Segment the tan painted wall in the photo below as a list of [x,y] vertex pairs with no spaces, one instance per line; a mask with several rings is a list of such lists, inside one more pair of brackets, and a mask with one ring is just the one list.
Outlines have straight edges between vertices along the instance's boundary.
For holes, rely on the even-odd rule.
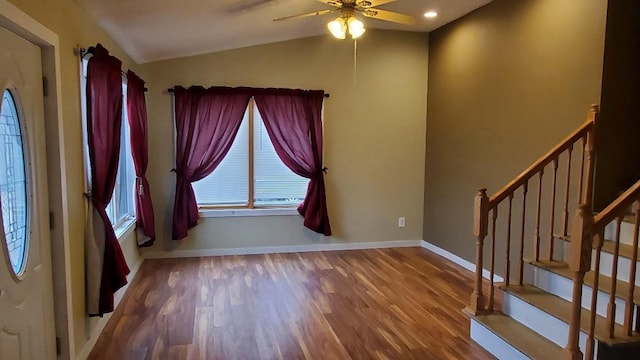
[[[149,251],[180,250],[197,250],[265,246],[312,244],[331,242],[355,242],[421,239],[424,183],[426,88],[428,46],[426,34],[370,30],[358,43],[357,79],[353,73],[353,41],[336,41],[328,36],[309,38],[173,60],[144,64],[143,69],[147,75],[151,156],[148,176],[152,189],[159,235],[157,244]],[[325,239],[303,228],[302,221],[297,215],[263,218],[206,218],[185,240],[174,242],[170,240],[171,218],[175,180],[169,171],[174,166],[173,133],[171,97],[165,90],[174,85],[188,86],[193,84],[210,85],[323,89],[332,95],[324,104],[325,138],[325,165],[330,169],[326,177],[329,211],[334,236]],[[397,227],[397,216],[405,216],[407,226],[403,230]]]
[[[116,56],[123,60],[123,67],[136,67],[131,60],[104,31],[100,29],[82,9],[73,0],[10,0],[13,4],[58,35],[60,42],[60,50],[63,123],[63,166],[61,170],[65,177],[67,193],[61,195],[68,200],[68,214],[61,214],[69,220],[69,239],[71,259],[70,268],[70,282],[71,301],[73,306],[72,323],[75,341],[72,346],[75,353],[80,352],[87,343],[88,338],[95,334],[96,319],[89,320],[86,316],[85,305],[84,246],[83,240],[85,204],[82,194],[84,173],[82,155],[82,137],[80,117],[80,95],[78,58],[74,54],[73,50],[78,45],[85,47],[100,42]],[[130,245],[135,243],[135,235],[122,239],[125,256],[131,267],[141,260],[135,247]],[[61,191],[59,181],[51,180],[49,191]],[[62,220],[59,215],[56,224],[61,227]],[[58,188],[53,188],[51,184],[57,184]],[[55,136],[53,133],[46,136]]]
[[474,239],[472,235],[472,212],[473,198],[477,189],[487,186],[489,195],[494,193],[584,121],[590,104],[599,102],[602,70],[606,1],[554,0],[520,1],[497,0],[462,18],[430,34],[427,138],[424,239],[470,261],[475,257]]

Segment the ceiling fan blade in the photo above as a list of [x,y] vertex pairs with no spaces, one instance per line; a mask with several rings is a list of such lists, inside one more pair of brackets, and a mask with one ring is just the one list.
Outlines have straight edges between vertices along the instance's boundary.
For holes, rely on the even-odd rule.
[[272,21],[281,21],[290,19],[307,17],[323,15],[336,11],[332,9],[328,9],[326,10],[322,10],[308,13],[290,16],[275,19]]
[[328,5],[333,6],[337,8],[342,8],[343,6],[344,1],[332,0],[318,0],[318,1]]
[[363,15],[372,18],[387,21],[403,24],[409,25],[413,25],[417,23],[417,21],[414,17],[407,15],[399,13],[383,10],[375,8],[367,8],[362,11]]
[[365,8],[377,7],[377,6],[397,1],[398,0],[357,0],[356,3],[356,7]]

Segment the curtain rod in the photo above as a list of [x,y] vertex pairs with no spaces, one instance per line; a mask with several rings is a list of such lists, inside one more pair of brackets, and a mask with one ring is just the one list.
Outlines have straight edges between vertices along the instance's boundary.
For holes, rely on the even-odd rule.
[[88,47],[90,48],[78,48],[77,50],[77,54],[82,58],[83,58],[88,54],[94,54],[95,50],[95,47],[93,46]]
[[[166,90],[170,93],[173,93],[174,92],[174,88],[169,88]],[[330,94],[329,93],[325,93],[323,96],[326,98],[329,98],[330,96]]]
[[[95,51],[95,47],[93,46],[88,47],[90,48],[80,48],[74,49],[74,52],[76,52],[76,55],[80,56],[81,59],[84,59],[85,56],[89,54],[93,55]],[[127,74],[125,71],[121,70],[121,75],[126,78]],[[143,91],[147,92],[148,90],[145,86]]]

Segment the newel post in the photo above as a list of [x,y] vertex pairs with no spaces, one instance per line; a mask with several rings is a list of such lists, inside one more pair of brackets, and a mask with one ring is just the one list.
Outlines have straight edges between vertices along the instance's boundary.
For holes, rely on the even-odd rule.
[[486,193],[486,189],[480,189],[475,197],[474,206],[474,235],[476,238],[476,278],[474,290],[471,296],[470,310],[475,315],[476,315],[484,311],[484,296],[482,292],[483,253],[483,248],[484,240],[487,235],[488,227],[488,211],[489,199]]
[[592,243],[592,230],[594,219],[591,211],[590,204],[580,204],[578,209],[574,216],[571,232],[571,240],[569,254],[569,267],[573,274],[573,289],[571,319],[567,345],[564,350],[565,354],[564,360],[583,360],[583,355],[579,348],[580,317],[581,313],[582,293],[583,280],[586,272],[590,270],[591,265]]
[[587,138],[586,151],[585,155],[586,159],[586,179],[585,198],[581,201],[589,206],[589,211],[591,208],[593,197],[593,187],[595,163],[595,156],[594,152],[595,146],[595,134],[599,112],[599,106],[596,104],[592,104],[588,116],[588,118],[593,124],[588,134]]

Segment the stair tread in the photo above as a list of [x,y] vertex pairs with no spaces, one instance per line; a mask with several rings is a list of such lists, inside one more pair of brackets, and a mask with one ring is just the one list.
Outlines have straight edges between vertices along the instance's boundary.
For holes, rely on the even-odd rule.
[[478,322],[531,359],[560,359],[562,356],[562,348],[517,321],[506,315],[498,312],[491,313],[493,314],[471,316]]
[[[619,243],[619,256],[629,259],[633,258],[633,246],[625,243]],[[612,254],[614,253],[615,245],[615,241],[612,240],[604,239],[602,251]],[[571,240],[570,235],[554,235],[555,238],[565,241],[570,242]],[[637,254],[640,255],[640,250]]]
[[[572,306],[570,302],[527,283],[522,286],[518,285],[500,286],[501,289],[511,294],[566,323],[570,323],[570,315],[572,311]],[[617,324],[614,325],[615,331],[615,338],[609,338],[607,322],[603,317],[596,315],[594,332],[594,336],[597,340],[610,346],[636,344],[640,344],[640,333],[635,333],[631,336],[624,335],[623,327]],[[588,325],[590,321],[590,311],[583,308],[581,314],[581,319],[580,323],[582,331],[588,332]]]
[[[573,274],[569,268],[567,263],[556,261],[542,260],[536,261],[525,259],[525,262],[569,279],[573,279]],[[625,300],[628,294],[629,288],[629,283],[618,279],[616,282],[616,297],[620,299]],[[612,278],[601,273],[599,277],[598,289],[603,292],[609,293],[612,286]],[[584,284],[592,288],[594,283],[595,275],[593,271],[590,271],[585,274]],[[640,305],[640,287],[636,287],[634,290],[634,296],[633,300],[635,304]]]

